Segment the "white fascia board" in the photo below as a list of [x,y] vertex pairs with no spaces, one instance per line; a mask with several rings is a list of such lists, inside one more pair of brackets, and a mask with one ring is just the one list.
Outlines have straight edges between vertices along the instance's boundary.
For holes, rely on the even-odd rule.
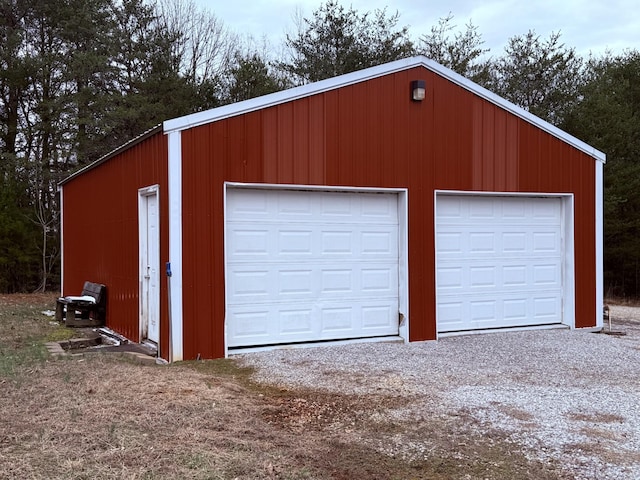
[[560,129],[455,72],[423,56],[418,56],[388,63],[275,93],[189,115],[165,121],[163,127],[165,133],[188,129],[212,122],[266,108],[287,102],[339,88],[408,69],[421,66],[437,74],[534,125],[603,163],[607,160],[605,154]]
[[208,123],[262,109],[350,85],[358,83],[392,73],[421,65],[420,59],[425,57],[416,57],[400,60],[327,79],[259,97],[169,120],[163,123],[164,132],[169,133],[176,130],[182,130],[202,125]]

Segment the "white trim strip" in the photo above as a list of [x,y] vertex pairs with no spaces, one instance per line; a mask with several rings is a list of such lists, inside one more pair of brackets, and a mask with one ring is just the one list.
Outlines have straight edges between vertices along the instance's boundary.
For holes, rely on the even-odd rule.
[[183,328],[182,289],[182,184],[181,166],[182,162],[181,131],[176,131],[168,134],[168,183],[169,217],[169,260],[171,264],[172,275],[170,279],[170,305],[169,320],[170,336],[169,340],[170,346],[169,362],[179,361],[183,360]]
[[64,187],[61,185],[59,185],[60,201],[59,209],[60,213],[60,259],[61,265],[60,284],[61,296],[64,297],[64,273],[65,265],[64,260],[65,256],[64,247]]
[[266,108],[372,79],[416,67],[423,67],[517,116],[602,162],[606,161],[605,154],[558,128],[453,71],[423,56],[416,56],[361,70],[325,80],[248,100],[165,121],[163,127],[165,133],[183,130],[235,116]]
[[574,193],[560,193],[556,192],[552,193],[548,192],[514,192],[492,191],[481,191],[459,190],[440,190],[436,189],[433,194],[441,195],[464,196],[462,195],[475,196],[490,196],[515,197],[519,196],[530,197],[551,197],[555,198],[560,197],[572,197]]
[[597,162],[595,166],[595,220],[596,224],[595,233],[595,246],[596,250],[595,254],[596,282],[595,289],[596,311],[596,327],[603,328],[604,288],[603,261],[603,238],[604,232],[603,221],[604,217],[603,208],[603,163]]
[[333,191],[340,192],[367,192],[396,193],[407,192],[406,188],[365,187],[347,186],[316,185],[296,184],[282,184],[260,183],[225,182],[225,188],[262,189],[269,189],[292,190],[313,191],[313,190],[329,192]]

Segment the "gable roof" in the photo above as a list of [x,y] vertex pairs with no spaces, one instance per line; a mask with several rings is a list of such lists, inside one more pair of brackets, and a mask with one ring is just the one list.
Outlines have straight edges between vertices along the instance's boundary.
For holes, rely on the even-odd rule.
[[228,105],[168,120],[163,123],[164,134],[184,130],[231,117],[240,115],[298,99],[325,92],[415,67],[423,67],[441,76],[465,89],[534,125],[592,157],[604,163],[606,159],[606,155],[582,141],[562,130],[451,70],[423,56],[418,56],[410,58],[403,59],[286,90]]

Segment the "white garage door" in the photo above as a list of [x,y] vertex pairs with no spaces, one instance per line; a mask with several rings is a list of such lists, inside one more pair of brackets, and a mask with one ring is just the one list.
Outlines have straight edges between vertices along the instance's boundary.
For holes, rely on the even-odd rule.
[[484,329],[556,324],[562,323],[562,300],[563,296],[562,269],[563,262],[562,209],[561,199],[536,197],[461,196],[438,195],[436,206],[437,319],[438,333]]
[[226,218],[226,314],[228,347],[252,346],[394,335],[398,335],[398,219],[396,194],[253,189],[229,189],[227,195]]

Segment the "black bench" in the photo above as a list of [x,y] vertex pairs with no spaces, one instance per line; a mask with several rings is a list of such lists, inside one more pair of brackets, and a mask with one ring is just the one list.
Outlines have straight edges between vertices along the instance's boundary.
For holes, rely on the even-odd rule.
[[104,324],[106,311],[106,286],[101,284],[86,281],[80,296],[68,296],[58,298],[56,305],[56,320],[60,322],[65,321],[66,326],[73,327],[81,327],[100,326]]

